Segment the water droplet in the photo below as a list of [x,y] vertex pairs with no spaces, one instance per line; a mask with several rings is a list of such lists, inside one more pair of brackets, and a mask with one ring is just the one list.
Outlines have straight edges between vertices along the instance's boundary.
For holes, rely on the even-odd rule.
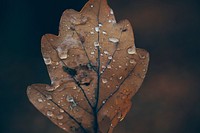
[[50,95],[46,95],[46,99],[49,100],[53,99],[52,98],[52,96]]
[[68,51],[69,50],[64,49],[66,50],[64,50],[59,47],[57,48],[58,54],[58,55],[60,58],[61,59],[66,59],[68,57],[68,53],[67,55]]
[[64,110],[62,109],[58,110],[62,113],[64,113]]
[[119,39],[112,37],[114,38],[109,38],[109,41],[113,43],[118,43],[119,41]]
[[106,102],[106,100],[105,100],[101,103],[105,104]]
[[99,42],[94,42],[94,46],[96,47],[99,46]]
[[105,31],[101,32],[105,35],[107,34]]
[[122,66],[119,66],[119,68],[122,68]]
[[133,59],[131,59],[130,62],[132,64],[136,64],[136,61]]
[[57,118],[58,119],[60,120],[64,118],[63,115],[58,115]]
[[47,111],[47,116],[52,117],[53,115],[54,114],[50,111]]
[[57,62],[56,61],[56,65],[59,65],[61,63]]
[[119,77],[120,81],[123,77],[121,76]]
[[104,84],[108,82],[107,79],[102,79],[102,83],[104,83]]
[[109,54],[108,51],[104,51],[104,54],[107,54],[105,55]]
[[[64,123],[59,123],[60,126],[64,125],[62,124]],[[64,127],[63,129],[65,130]]]
[[40,99],[39,97],[38,102],[42,103],[43,101],[41,97]]
[[51,58],[47,57],[48,58],[43,58],[46,65],[48,65],[52,64]]
[[99,27],[95,27],[95,31],[98,32],[99,32]]
[[90,5],[91,8],[95,7],[93,6],[95,5]]
[[94,34],[94,32],[89,32],[92,34]]
[[74,100],[72,96],[67,96],[66,100],[69,102],[74,102]]
[[113,22],[111,21],[113,20],[108,20],[109,23]]
[[93,51],[92,50],[91,55],[94,55],[96,53]]
[[103,69],[106,68],[104,65],[102,67]]
[[136,54],[136,51],[134,47],[128,49],[128,54]]
[[76,87],[75,85],[73,88],[74,90],[78,88]]
[[139,57],[142,59],[145,59],[147,57],[144,55],[140,55],[139,53]]
[[112,9],[110,10],[110,14],[112,14],[113,16],[114,13]]
[[112,58],[112,56],[109,56],[108,59],[111,60]]
[[106,67],[109,69],[111,69],[111,66],[109,65]]
[[103,26],[100,22],[99,25],[99,27],[102,27]]
[[[47,85],[46,90],[52,92],[50,91],[54,91],[54,88],[49,86],[48,87]],[[53,80],[52,83],[53,85]]]

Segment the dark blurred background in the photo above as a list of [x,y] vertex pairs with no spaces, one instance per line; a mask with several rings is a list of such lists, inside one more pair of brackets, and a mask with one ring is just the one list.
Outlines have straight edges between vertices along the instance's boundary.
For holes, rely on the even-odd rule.
[[[199,0],[109,0],[109,4],[114,10],[117,20],[125,19],[129,19],[134,28],[136,43],[136,47],[147,49],[150,53],[151,59],[147,76],[140,90],[133,99],[133,107],[123,122],[121,122],[115,130],[115,133],[200,133],[200,82],[199,84],[200,73],[200,4]],[[79,11],[87,0],[19,0],[1,0],[0,5],[0,60],[0,121],[0,133],[65,133],[53,124],[30,104],[26,95],[26,87],[31,84],[36,83],[50,83],[48,75],[40,51],[40,40],[42,35],[48,33],[57,34],[59,21],[62,13],[65,9],[72,8]]]

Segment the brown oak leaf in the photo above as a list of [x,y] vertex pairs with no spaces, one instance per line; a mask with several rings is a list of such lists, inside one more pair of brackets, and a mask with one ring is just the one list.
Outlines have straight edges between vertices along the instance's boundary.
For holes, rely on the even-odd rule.
[[124,119],[131,107],[131,99],[138,90],[141,85],[147,70],[149,59],[149,54],[145,50],[135,48],[132,27],[128,20],[124,20],[117,23],[116,22],[113,11],[107,4],[107,0],[89,0],[80,12],[73,10],[66,10],[63,14],[60,22],[59,35],[47,34],[42,37],[41,48],[44,60],[48,70],[51,81],[51,85],[43,84],[34,84],[28,87],[27,92],[29,98],[33,105],[59,127],[70,133],[112,133],[115,126]]

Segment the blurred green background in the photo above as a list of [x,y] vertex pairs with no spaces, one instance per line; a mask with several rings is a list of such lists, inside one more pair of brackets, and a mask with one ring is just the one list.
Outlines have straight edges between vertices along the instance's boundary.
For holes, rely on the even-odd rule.
[[[150,53],[151,59],[147,76],[140,90],[133,99],[133,107],[123,122],[119,124],[114,133],[199,133],[200,131],[200,54],[200,4],[199,0],[109,0],[109,4],[114,10],[117,20],[125,19],[129,19],[134,28],[135,38],[137,47],[147,49]],[[0,5],[0,35],[0,100],[1,104],[0,109],[0,133],[65,133],[53,124],[30,104],[26,95],[26,87],[31,84],[36,83],[50,83],[48,75],[40,51],[40,40],[42,35],[48,33],[57,34],[59,21],[63,11],[66,9],[72,8],[79,11],[86,2],[86,0],[19,0],[1,0]]]

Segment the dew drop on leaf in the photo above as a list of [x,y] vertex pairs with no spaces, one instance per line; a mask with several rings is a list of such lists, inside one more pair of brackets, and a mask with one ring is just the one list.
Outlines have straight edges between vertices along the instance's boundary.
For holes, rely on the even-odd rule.
[[39,97],[38,102],[42,103],[43,101],[41,97],[40,99]]
[[66,59],[68,56],[68,51],[66,49],[64,50],[59,47],[58,49],[57,47],[58,54],[61,60],[62,59]]
[[48,65],[52,64],[51,58],[47,57],[45,58],[43,58],[46,65]]
[[110,69],[111,69],[111,65],[108,65],[107,68]]
[[94,46],[96,47],[99,46],[99,42],[94,42]]
[[106,78],[105,80],[103,77],[102,82],[103,84],[104,82],[104,84],[108,82]]
[[47,111],[47,116],[52,117],[53,116],[53,112],[49,111]]
[[111,60],[112,58],[112,56],[108,56],[108,59]]
[[109,41],[114,43],[118,43],[119,41],[119,39],[112,37],[113,38],[109,38]]
[[64,113],[64,110],[63,109],[59,109],[60,112],[63,113]]
[[64,124],[60,122],[59,125],[62,126]]
[[128,54],[136,54],[136,52],[135,48],[132,47],[128,49]]
[[98,32],[99,32],[100,28],[99,27],[95,27],[95,31]]
[[64,118],[63,115],[58,115],[57,118],[58,119],[60,120]]
[[132,64],[136,64],[136,61],[133,59],[131,59],[130,62]]

